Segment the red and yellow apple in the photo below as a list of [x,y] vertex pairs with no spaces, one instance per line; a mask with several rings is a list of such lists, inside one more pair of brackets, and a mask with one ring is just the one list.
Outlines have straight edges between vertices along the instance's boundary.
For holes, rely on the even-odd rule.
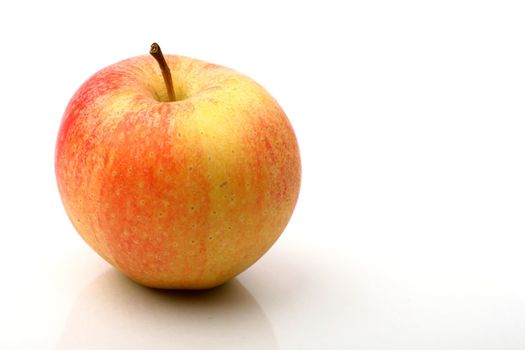
[[134,281],[150,287],[199,289],[217,286],[240,273],[261,257],[281,235],[292,214],[299,194],[301,171],[299,149],[293,129],[283,110],[267,91],[253,80],[230,69],[183,56],[165,55],[165,61],[171,72],[175,100],[168,95],[168,83],[162,78],[164,72],[152,56],[141,56],[125,60],[102,69],[87,80],[72,97],[63,116],[56,144],[55,165],[58,188],[66,211],[77,232],[99,255]]

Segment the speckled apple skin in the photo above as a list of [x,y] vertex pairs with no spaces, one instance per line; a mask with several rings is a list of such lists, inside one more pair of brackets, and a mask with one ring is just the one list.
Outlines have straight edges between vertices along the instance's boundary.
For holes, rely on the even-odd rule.
[[301,172],[298,144],[290,122],[276,101],[257,83],[233,70],[186,57],[165,55],[172,74],[177,101],[167,102],[166,90],[159,67],[151,56],[141,56],[125,60],[101,70],[86,81],[70,100],[62,120],[56,144],[55,167],[58,187],[66,211],[77,232],[98,254],[130,278],[143,285],[159,288],[203,289],[220,285],[246,269],[262,256],[280,236],[292,215],[299,193]]

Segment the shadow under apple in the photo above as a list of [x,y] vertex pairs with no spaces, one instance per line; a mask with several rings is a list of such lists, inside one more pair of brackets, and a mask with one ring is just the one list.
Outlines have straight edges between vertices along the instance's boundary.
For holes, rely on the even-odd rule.
[[131,281],[111,268],[100,276],[80,293],[71,311],[59,341],[58,349],[235,349],[274,349],[278,347],[271,325],[260,306],[246,288],[236,279],[214,289],[202,291],[179,291],[157,290],[143,287]]

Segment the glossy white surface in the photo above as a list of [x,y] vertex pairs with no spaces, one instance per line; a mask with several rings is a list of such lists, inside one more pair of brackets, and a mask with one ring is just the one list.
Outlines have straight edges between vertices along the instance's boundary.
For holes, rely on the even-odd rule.
[[[409,1],[325,2],[296,5],[269,0],[256,5],[248,2],[122,3],[96,1],[73,3],[23,1],[0,3],[0,93],[2,107],[0,133],[0,349],[351,349],[355,350],[432,349],[525,350],[525,204],[525,90],[524,5],[519,2],[446,1],[437,3]],[[61,205],[54,180],[53,159],[55,137],[65,105],[79,84],[100,68],[124,58],[145,53],[152,41],[159,41],[165,52],[178,53],[230,66],[258,80],[279,100],[295,127],[303,155],[303,186],[297,209],[285,233],[267,255],[233,281],[217,289],[203,292],[157,291],[138,286],[116,272],[86,246],[72,228]]]

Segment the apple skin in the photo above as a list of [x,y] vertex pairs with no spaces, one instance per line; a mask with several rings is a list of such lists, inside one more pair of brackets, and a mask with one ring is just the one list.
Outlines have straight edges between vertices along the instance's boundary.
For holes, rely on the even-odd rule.
[[151,56],[141,56],[125,60],[102,69],[86,81],[70,100],[63,117],[57,139],[55,157],[55,168],[58,187],[67,214],[80,236],[103,258],[131,279],[143,285],[157,288],[202,289],[217,286],[234,277],[258,260],[280,236],[292,215],[300,190],[301,168],[298,144],[292,126],[281,108],[265,89],[251,79],[228,68],[181,56],[164,55],[172,73],[176,102],[169,102],[159,66]]

